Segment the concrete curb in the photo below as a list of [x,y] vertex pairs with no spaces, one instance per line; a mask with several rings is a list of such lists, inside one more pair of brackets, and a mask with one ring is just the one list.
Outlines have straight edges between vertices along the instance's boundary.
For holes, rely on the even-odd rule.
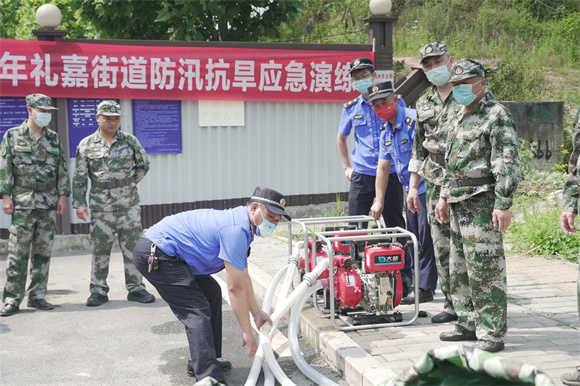
[[[393,371],[385,368],[382,364],[342,331],[338,331],[327,317],[323,316],[311,306],[306,305],[300,317],[300,331],[314,350],[342,373],[347,383],[351,385],[375,386],[396,375]],[[256,265],[249,262],[248,267],[252,280],[255,294],[262,302],[272,277]],[[276,304],[279,295],[277,290],[272,304]]]

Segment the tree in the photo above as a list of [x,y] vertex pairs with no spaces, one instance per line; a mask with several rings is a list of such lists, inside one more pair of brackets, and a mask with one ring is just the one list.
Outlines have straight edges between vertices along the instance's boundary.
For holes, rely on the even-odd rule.
[[153,1],[131,0],[70,0],[79,11],[81,21],[93,24],[97,33],[96,37],[104,39],[136,39],[159,40],[211,41],[257,41],[262,37],[277,38],[280,26],[291,21],[298,11],[301,2],[297,0],[196,0],[171,0]]

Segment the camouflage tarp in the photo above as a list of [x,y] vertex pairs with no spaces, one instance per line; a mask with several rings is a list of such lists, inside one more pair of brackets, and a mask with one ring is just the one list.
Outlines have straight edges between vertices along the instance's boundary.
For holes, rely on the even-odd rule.
[[519,361],[458,344],[458,345],[431,350],[414,365],[395,377],[383,382],[380,386],[404,386],[451,385],[504,385],[523,384],[540,386],[553,386],[554,384],[548,376],[536,367]]

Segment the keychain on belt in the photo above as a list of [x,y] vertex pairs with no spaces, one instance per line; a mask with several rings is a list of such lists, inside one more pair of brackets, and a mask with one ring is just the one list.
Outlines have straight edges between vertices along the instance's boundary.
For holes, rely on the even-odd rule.
[[157,268],[158,270],[158,259],[155,252],[156,252],[156,247],[155,243],[151,243],[151,250],[150,255],[148,259],[148,272],[151,272],[152,269],[156,270]]

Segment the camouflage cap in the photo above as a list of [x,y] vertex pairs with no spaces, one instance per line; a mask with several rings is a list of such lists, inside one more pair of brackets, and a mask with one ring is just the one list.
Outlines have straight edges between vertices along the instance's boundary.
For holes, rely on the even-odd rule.
[[97,115],[114,116],[121,116],[121,110],[120,105],[116,102],[112,100],[105,100],[107,101],[102,101],[97,107]]
[[378,99],[387,97],[394,92],[393,84],[391,81],[387,81],[372,86],[368,88],[369,95],[368,102]]
[[455,82],[459,81],[473,77],[481,77],[485,78],[485,71],[483,63],[477,61],[472,59],[461,59],[460,61],[456,62],[451,71],[452,75],[449,82]]
[[439,56],[449,52],[448,48],[445,42],[441,41],[430,43],[424,46],[420,49],[421,59],[421,64],[425,58],[432,56]]
[[26,96],[26,103],[27,107],[35,108],[39,108],[51,110],[59,110],[52,106],[52,102],[51,98],[43,94],[36,93]]
[[371,73],[374,69],[374,65],[371,59],[363,57],[355,59],[351,62],[350,63],[350,69],[349,73],[351,73],[354,71],[363,69],[367,69],[371,70]]

